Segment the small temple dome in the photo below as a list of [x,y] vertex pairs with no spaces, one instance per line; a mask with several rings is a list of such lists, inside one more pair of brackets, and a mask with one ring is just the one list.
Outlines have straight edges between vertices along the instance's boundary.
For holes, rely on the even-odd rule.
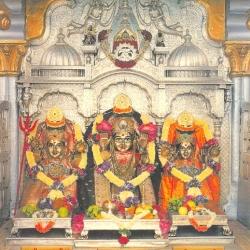
[[184,35],[185,42],[180,46],[175,49],[170,55],[168,59],[168,66],[173,67],[197,67],[208,66],[208,61],[206,56],[202,50],[191,42],[192,36],[190,35],[188,29],[185,36]]
[[45,51],[42,57],[40,65],[55,66],[80,66],[81,64],[81,59],[78,53],[74,48],[67,44],[64,40],[65,36],[61,32],[57,35],[58,40],[55,44]]

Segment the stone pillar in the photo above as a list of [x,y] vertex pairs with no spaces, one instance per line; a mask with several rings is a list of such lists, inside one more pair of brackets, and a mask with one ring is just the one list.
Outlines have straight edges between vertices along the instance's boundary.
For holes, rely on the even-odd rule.
[[214,128],[214,137],[218,139],[220,142],[221,132],[222,118],[218,118],[213,120]]
[[0,101],[4,101],[6,100],[7,102],[8,98],[8,77],[0,77]]
[[11,151],[10,166],[10,176],[11,176],[10,180],[11,202],[11,212],[14,207],[15,207],[16,195],[17,180],[18,176],[19,156],[18,158],[19,152],[19,146],[18,141],[19,143],[18,134],[18,114],[17,101],[16,103],[17,98],[16,77],[9,77],[8,79],[9,93],[9,97],[8,97],[10,104],[10,132],[11,130],[10,137],[10,147]]
[[250,76],[245,76],[247,77],[243,77],[242,90],[242,96],[243,102],[250,102]]
[[250,142],[249,144],[250,135],[249,131],[250,127],[250,77],[246,76],[242,78],[242,91],[241,95],[242,99],[241,112],[241,122],[240,127],[241,125],[240,156],[240,174],[239,178],[238,197],[238,208],[237,215],[238,215],[237,219],[249,228],[250,228],[250,215],[249,210],[250,198],[249,194],[250,186],[250,148],[249,150]]
[[7,181],[10,183],[9,188],[11,204],[10,205],[11,211],[14,207],[16,196],[16,187],[18,175],[18,155],[19,150],[18,139],[18,115],[16,99],[16,77],[12,76],[10,77],[6,76],[0,77],[0,101],[8,101],[9,103],[9,118],[8,116],[9,124],[9,143],[8,143],[10,151],[10,163],[9,161],[10,166],[8,168],[10,172],[10,174],[6,173],[7,174],[6,179],[9,175],[11,179]]
[[232,115],[231,120],[232,127],[231,130],[231,137],[232,153],[231,157],[230,190],[228,198],[228,202],[224,207],[227,215],[232,219],[237,219],[237,215],[238,193],[239,176],[240,158],[240,116],[241,98],[242,78],[240,77],[237,77],[233,78],[234,83],[233,90]]

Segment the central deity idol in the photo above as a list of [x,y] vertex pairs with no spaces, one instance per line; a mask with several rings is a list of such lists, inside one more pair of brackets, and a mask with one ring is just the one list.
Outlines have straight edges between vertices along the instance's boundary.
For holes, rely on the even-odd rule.
[[128,207],[140,202],[150,204],[155,203],[155,196],[153,186],[149,175],[155,170],[154,162],[155,160],[155,146],[154,142],[156,135],[156,126],[137,112],[132,109],[130,100],[126,95],[122,94],[117,96],[114,102],[114,108],[98,116],[95,121],[92,128],[92,135],[94,142],[92,149],[96,167],[95,180],[95,192],[96,204],[101,205],[106,200],[119,200]]

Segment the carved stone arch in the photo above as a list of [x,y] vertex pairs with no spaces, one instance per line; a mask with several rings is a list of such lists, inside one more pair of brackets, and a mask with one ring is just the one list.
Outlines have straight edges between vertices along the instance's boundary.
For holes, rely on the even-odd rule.
[[75,97],[71,94],[66,92],[56,91],[50,91],[52,92],[47,92],[37,100],[37,105],[31,105],[37,109],[32,111],[34,112],[31,112],[33,118],[38,118],[41,122],[45,119],[47,111],[51,108],[51,107],[56,106],[62,109],[66,118],[74,122],[78,123],[81,127],[83,130],[85,127],[84,115],[80,112],[79,103],[76,97]]
[[101,90],[101,88],[104,88],[110,84],[114,82],[120,81],[124,81],[133,82],[143,86],[148,89],[149,89],[149,92],[154,90],[157,86],[157,82],[150,76],[138,71],[132,70],[126,71],[128,70],[114,70],[103,74],[94,79],[91,85],[91,88]]
[[153,108],[154,99],[157,95],[157,83],[150,77],[146,75],[139,72],[133,71],[126,71],[116,70],[108,73],[109,74],[104,74],[100,77],[96,78],[91,85],[91,88],[94,89],[95,95],[95,101],[94,106],[98,107],[97,112],[101,111],[100,110],[99,102],[103,92],[111,86],[116,86],[117,84],[121,87],[116,90],[116,94],[122,91],[123,88],[129,88],[129,86],[137,87],[139,92],[137,94],[137,99],[140,100],[140,92],[146,93],[147,100],[150,100],[150,109],[148,109],[152,116],[156,115],[152,113]]
[[[190,92],[187,92],[176,95],[171,101],[170,104],[170,111],[172,114],[173,110],[178,110],[183,108],[181,107],[179,107],[179,108],[175,106],[178,102],[178,105],[181,101],[183,102],[192,101],[185,107],[191,110],[194,110],[200,106],[197,105],[203,105],[207,111],[206,113],[212,115],[211,113],[212,107],[210,100],[207,97],[200,93]],[[196,104],[196,101],[199,100],[199,104],[198,102],[196,107],[196,105],[192,106],[192,104]],[[201,110],[204,112],[204,109]]]
[[144,113],[149,115],[154,116],[154,114],[152,114],[152,99],[147,89],[144,88],[136,84],[130,82],[126,82],[124,86],[124,82],[119,82],[110,85],[105,88],[101,91],[99,96],[97,97],[98,109],[99,112],[102,112],[108,109],[113,107],[113,101],[116,95],[123,93],[129,96],[132,102],[132,105],[134,109],[141,113]]
[[175,118],[183,111],[187,111],[193,114],[195,118],[202,119],[204,119],[209,125],[213,130],[213,120],[216,116],[212,111],[212,106],[210,100],[206,98],[203,94],[197,93],[192,93],[188,92],[190,93],[183,93],[179,94],[172,99],[170,103],[170,111],[169,115]]

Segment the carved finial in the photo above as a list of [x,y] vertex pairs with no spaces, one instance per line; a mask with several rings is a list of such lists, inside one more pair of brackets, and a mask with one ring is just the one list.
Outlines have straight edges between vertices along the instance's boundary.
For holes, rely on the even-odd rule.
[[125,14],[123,15],[121,25],[124,26],[128,26],[129,24],[128,18],[128,14],[127,13],[123,13]]
[[129,7],[128,0],[121,0],[120,3],[120,7],[123,8],[128,8]]
[[185,41],[185,43],[190,43],[192,39],[192,37],[189,32],[189,29],[186,29],[186,33],[183,37]]
[[57,40],[58,38],[57,43],[58,45],[59,43],[62,44],[63,43],[64,45],[65,41],[64,42],[65,35],[63,33],[63,29],[61,28],[60,27],[59,32],[57,36]]

